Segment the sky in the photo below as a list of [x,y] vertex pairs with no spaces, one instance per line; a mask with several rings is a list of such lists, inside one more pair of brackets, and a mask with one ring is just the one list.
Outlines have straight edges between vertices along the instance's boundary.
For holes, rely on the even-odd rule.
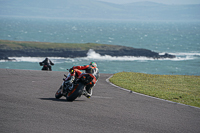
[[200,4],[200,0],[97,0],[99,1],[103,1],[113,3],[120,4],[131,3],[135,2],[148,1],[159,3],[166,4],[171,4],[169,5],[174,4]]

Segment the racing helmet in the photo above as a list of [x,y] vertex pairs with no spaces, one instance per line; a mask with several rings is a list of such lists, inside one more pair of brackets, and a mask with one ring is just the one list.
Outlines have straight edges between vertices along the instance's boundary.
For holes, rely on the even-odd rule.
[[69,71],[72,75],[74,72],[73,68],[70,68]]
[[94,62],[90,62],[89,66],[90,65],[94,67],[97,67],[97,64]]

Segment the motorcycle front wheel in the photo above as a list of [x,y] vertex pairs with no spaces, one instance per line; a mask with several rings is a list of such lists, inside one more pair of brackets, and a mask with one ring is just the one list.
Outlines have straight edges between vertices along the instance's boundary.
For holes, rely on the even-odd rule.
[[63,85],[61,85],[57,92],[55,94],[55,98],[58,99],[63,96],[62,91],[61,93],[62,86]]
[[78,84],[80,85],[76,85],[71,92],[68,93],[66,97],[67,101],[74,101],[78,96],[79,98],[80,94],[81,96],[84,88],[84,84],[80,83]]

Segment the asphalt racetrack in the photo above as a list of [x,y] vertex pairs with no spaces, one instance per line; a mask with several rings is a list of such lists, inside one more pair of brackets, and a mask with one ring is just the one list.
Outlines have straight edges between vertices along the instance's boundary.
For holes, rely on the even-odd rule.
[[191,107],[143,96],[125,91],[113,86],[106,82],[106,79],[112,75],[110,74],[101,74],[100,78],[96,86],[94,87],[93,96],[89,99],[83,96],[72,102],[67,102],[64,97],[58,100],[54,98],[55,93],[61,84],[64,72],[52,72],[28,70],[0,69],[0,132],[3,133],[71,133],[69,132],[78,133],[200,133],[200,109],[198,108]]

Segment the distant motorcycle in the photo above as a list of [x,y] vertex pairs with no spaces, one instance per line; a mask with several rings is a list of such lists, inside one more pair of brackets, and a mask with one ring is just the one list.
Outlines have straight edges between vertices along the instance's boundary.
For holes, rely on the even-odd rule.
[[82,73],[76,80],[72,83],[69,82],[70,73],[69,72],[68,76],[64,75],[66,77],[62,80],[64,80],[62,84],[58,90],[55,95],[55,98],[58,99],[62,97],[62,96],[66,97],[66,100],[69,101],[73,101],[78,97],[79,97],[84,94],[85,90],[85,86],[95,84],[97,80],[96,80],[95,76],[91,75],[93,74],[86,73]]
[[41,70],[50,71],[52,71],[51,66],[49,66],[41,62],[39,63],[41,67],[42,66],[43,66]]
[[51,60],[46,57],[45,60],[44,60],[41,62],[39,62],[40,66],[43,66],[42,70],[51,71],[52,71],[51,66],[51,65],[55,65],[54,64]]

